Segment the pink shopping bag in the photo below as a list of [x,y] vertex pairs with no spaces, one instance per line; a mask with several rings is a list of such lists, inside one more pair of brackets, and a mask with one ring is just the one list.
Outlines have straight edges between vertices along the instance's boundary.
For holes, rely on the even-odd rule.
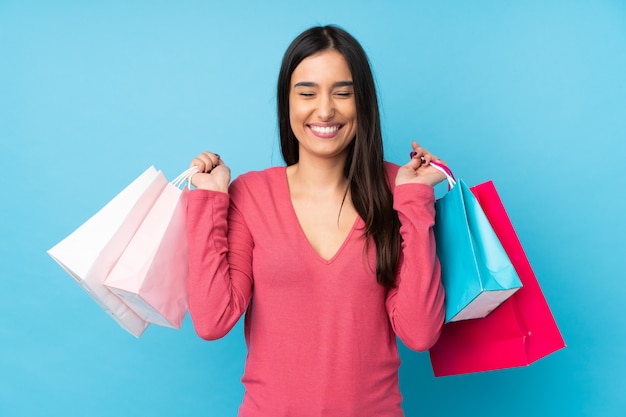
[[562,348],[565,344],[533,271],[495,188],[490,181],[471,188],[514,266],[524,286],[485,318],[449,323],[444,325],[439,340],[430,350],[431,362],[435,376],[444,376],[516,367],[525,366]]
[[167,184],[111,272],[105,280],[105,286],[120,297],[143,319],[154,324],[179,329],[187,310],[187,301],[186,280],[188,267],[185,225],[188,188],[179,189],[190,173],[196,172],[192,169],[186,171],[171,183]]
[[138,338],[149,324],[104,286],[105,279],[112,269],[168,182],[161,172],[152,167],[150,167],[117,195],[99,211],[72,233],[47,252],[97,303],[105,311],[124,329]]

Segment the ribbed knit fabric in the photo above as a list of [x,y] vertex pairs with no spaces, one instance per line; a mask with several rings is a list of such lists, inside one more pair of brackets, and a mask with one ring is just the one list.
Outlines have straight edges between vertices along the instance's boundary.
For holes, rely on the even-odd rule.
[[[362,218],[358,218],[342,246],[330,260],[324,260],[313,250],[299,224],[290,199],[285,166],[242,175],[231,184],[230,194],[201,190],[190,191],[188,204],[189,274],[189,309],[197,334],[208,340],[223,337],[246,311],[244,328],[248,354],[242,381],[246,390],[239,412],[239,417],[403,417],[398,381],[399,360],[396,335],[410,348],[421,351],[428,349],[437,340],[444,318],[444,298],[432,229],[434,221],[434,193],[432,187],[415,183],[393,188],[394,206],[400,215],[403,246],[396,289],[387,290],[375,281],[375,246],[372,240],[366,252]],[[387,174],[392,186],[398,166],[386,164]]]

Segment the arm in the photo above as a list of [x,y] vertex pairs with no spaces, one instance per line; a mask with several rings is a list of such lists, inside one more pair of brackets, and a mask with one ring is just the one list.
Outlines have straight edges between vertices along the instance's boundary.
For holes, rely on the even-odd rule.
[[399,261],[398,275],[396,279],[396,288],[390,289],[387,296],[387,309],[394,331],[406,345],[414,350],[423,351],[429,349],[438,339],[445,316],[444,291],[441,281],[440,267],[436,254],[436,245],[432,228],[434,224],[435,213],[434,206],[434,186],[446,178],[443,174],[429,164],[432,160],[444,163],[416,143],[412,142],[411,160],[397,170],[393,189],[394,199],[394,208],[398,213],[401,225],[400,232],[402,239],[402,250]]
[[187,229],[189,270],[187,283],[189,311],[196,331],[203,339],[211,340],[220,338],[229,332],[245,311],[252,295],[252,240],[242,215],[227,193],[220,190],[228,190],[230,172],[220,159],[212,167],[199,159],[212,157],[215,162],[215,154],[203,153],[191,163],[199,167],[200,173],[193,176],[194,185],[205,188],[191,191],[189,195],[187,214]]
[[437,341],[445,317],[444,292],[440,277],[440,268],[436,253],[435,241],[432,229],[434,222],[434,191],[431,186],[422,184],[405,184],[394,187],[394,207],[398,212],[401,224],[400,232],[403,240],[396,286],[388,291],[386,302],[387,311],[394,331],[409,348],[419,351],[427,350]]
[[188,283],[189,311],[196,331],[200,337],[209,340],[221,338],[234,326],[246,309],[252,293],[251,256],[251,238],[240,215],[234,207],[229,210],[229,196],[223,193],[203,190],[193,190],[189,196],[187,227],[189,266]]

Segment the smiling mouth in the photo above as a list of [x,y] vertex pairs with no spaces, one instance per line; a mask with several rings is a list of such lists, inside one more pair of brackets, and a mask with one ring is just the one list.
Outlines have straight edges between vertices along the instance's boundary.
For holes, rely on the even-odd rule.
[[310,129],[317,133],[325,135],[331,134],[336,132],[343,126],[341,125],[323,126],[319,126],[309,125]]

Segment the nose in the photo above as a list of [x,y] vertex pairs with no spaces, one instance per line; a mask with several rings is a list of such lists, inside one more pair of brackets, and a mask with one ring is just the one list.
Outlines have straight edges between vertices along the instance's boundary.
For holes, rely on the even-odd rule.
[[333,118],[335,111],[334,103],[330,94],[324,94],[320,96],[319,102],[318,109],[317,113],[319,118],[324,121],[327,121]]

